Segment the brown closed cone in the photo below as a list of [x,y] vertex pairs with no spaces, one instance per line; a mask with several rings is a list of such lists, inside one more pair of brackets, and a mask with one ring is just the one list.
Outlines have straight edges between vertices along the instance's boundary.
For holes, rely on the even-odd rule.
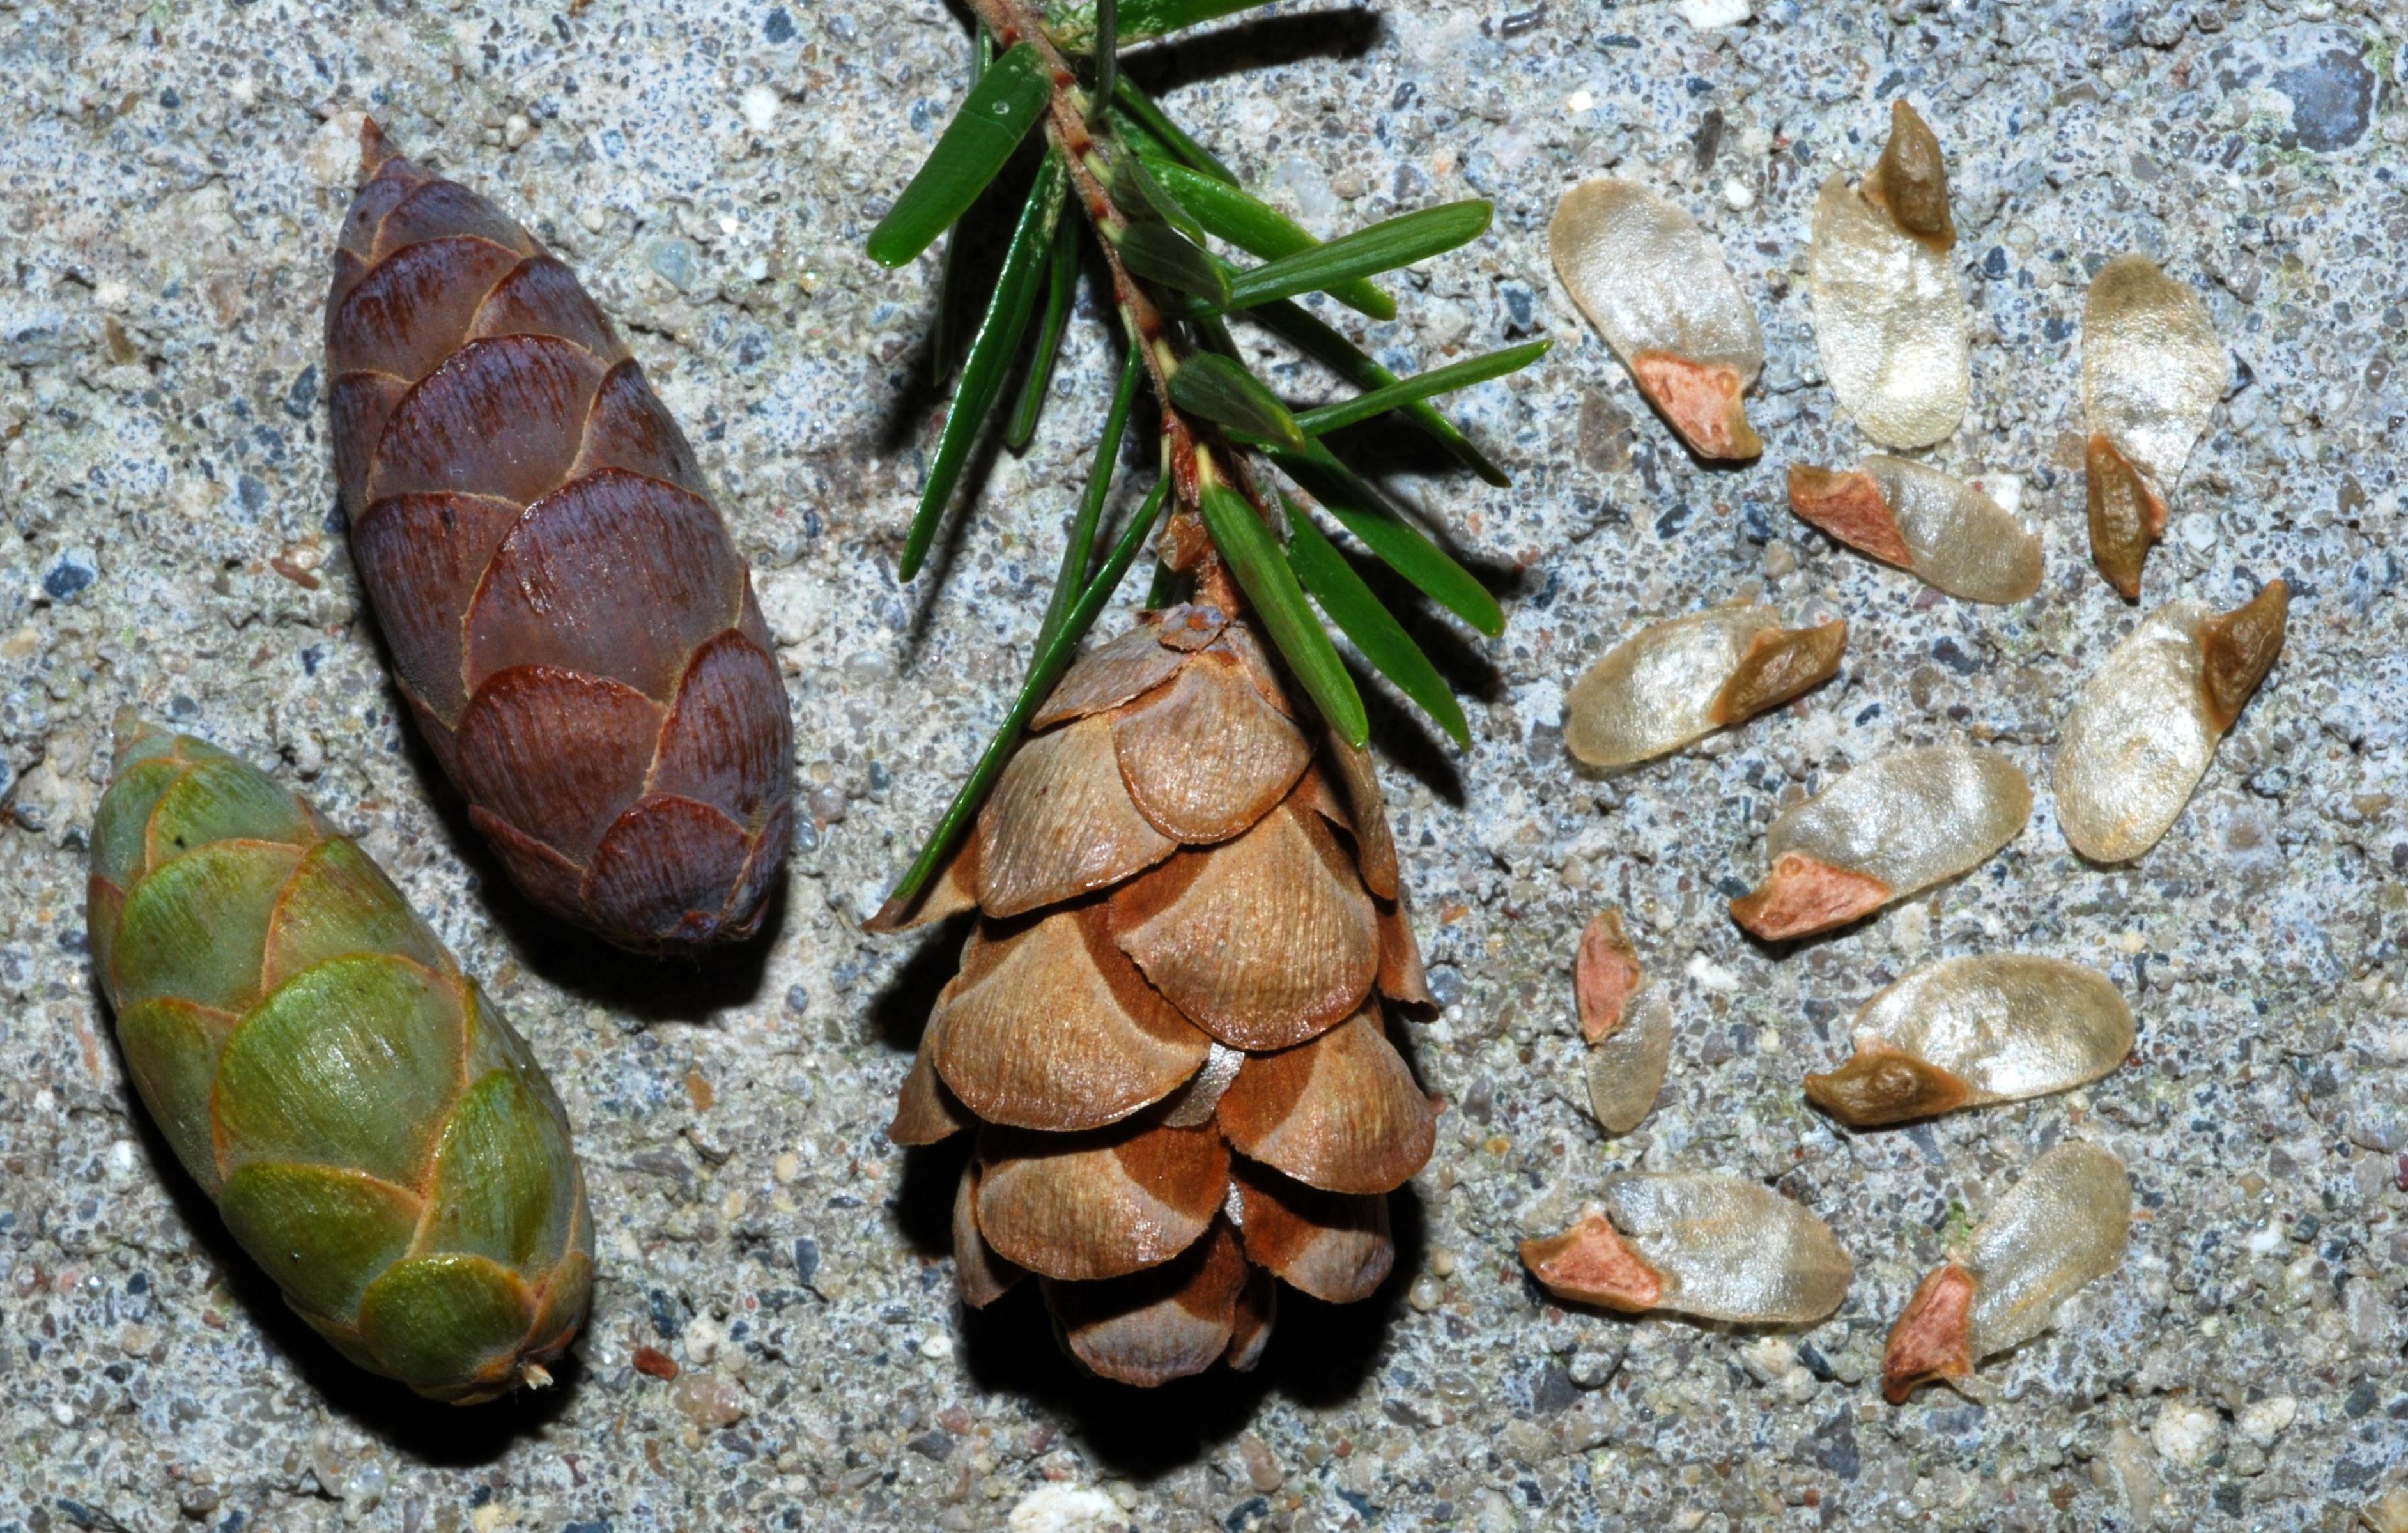
[[1388,1009],[1430,1006],[1376,774],[1368,754],[1328,737],[1293,700],[1243,618],[1200,603],[1153,614],[1074,664],[1043,704],[964,848],[924,894],[882,911],[878,929],[899,929],[974,908],[980,915],[903,1086],[890,1137],[921,1145],[978,1125],[981,1146],[954,1203],[955,1273],[966,1303],[993,1303],[1021,1270],[1035,1272],[1064,1346],[1090,1370],[1145,1386],[1212,1367],[1252,1368],[1268,1339],[1278,1282],[1332,1303],[1363,1299],[1385,1282],[1396,1261],[1386,1200],[1425,1165],[1435,1140],[1435,1111],[1386,1032]]
[[336,468],[360,575],[391,649],[395,681],[429,743],[512,878],[538,905],[637,952],[677,952],[753,934],[792,837],[792,744],[787,702],[764,619],[689,445],[600,310],[569,270],[484,197],[394,155],[372,122],[363,131],[365,181],[339,233],[325,331]]

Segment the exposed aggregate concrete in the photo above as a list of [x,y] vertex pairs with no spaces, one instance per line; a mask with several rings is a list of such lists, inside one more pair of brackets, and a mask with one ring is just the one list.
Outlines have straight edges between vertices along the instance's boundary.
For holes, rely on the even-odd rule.
[[[2386,0],[1812,5],[1794,0],[1282,7],[1132,65],[1253,182],[1324,234],[1448,196],[1496,198],[1494,235],[1406,280],[1399,322],[1356,331],[1400,370],[1538,334],[1558,342],[1540,369],[1455,402],[1518,486],[1433,475],[1418,493],[1508,594],[1502,640],[1427,628],[1473,698],[1474,749],[1457,756],[1396,706],[1377,724],[1442,1018],[1413,1031],[1417,1067],[1449,1107],[1383,1299],[1340,1311],[1291,1301],[1263,1369],[1137,1397],[1076,1377],[1026,1295],[963,1319],[942,1239],[953,1161],[897,1153],[880,1132],[951,943],[857,933],[1010,700],[1109,385],[1097,314],[1082,314],[1035,451],[997,460],[976,514],[911,588],[892,575],[934,423],[922,369],[937,264],[882,273],[858,250],[964,88],[960,24],[929,0],[110,7],[0,5],[0,1528],[803,1528],[2343,1527],[2408,1474],[2408,662],[2399,445],[2408,408],[2408,19]],[[405,148],[497,197],[580,270],[697,444],[781,646],[810,815],[774,940],[703,970],[647,966],[562,936],[505,888],[398,712],[344,550],[325,443],[318,305],[366,110]],[[363,838],[530,1039],[565,1095],[593,1185],[602,1275],[583,1362],[546,1397],[466,1413],[421,1406],[339,1363],[280,1309],[133,1106],[85,966],[82,834],[106,775],[109,717],[129,701],[271,766]],[[2277,573],[2294,589],[2290,647],[2167,840],[2130,868],[2084,866],[2056,830],[2043,770],[2072,691],[2136,617],[2089,569],[2083,528],[2077,327],[2087,274],[2131,248],[2203,290],[2239,380],[2193,461],[2146,591],[2233,605]],[[1786,512],[1783,471],[1868,451],[1820,380],[1801,274],[1816,184],[1869,165],[1902,92],[1947,148],[1974,331],[1972,410],[1931,461],[1983,481],[2043,531],[2049,574],[2038,597],[2008,609],[1953,603],[1819,537]],[[1848,1013],[1914,962],[2013,947],[2110,970],[2140,1017],[2133,1063],[2084,1093],[1857,1136],[1806,1109],[1798,1078],[1843,1056]],[[1565,1312],[1523,1280],[1512,1242],[1564,1225],[1618,1165],[1737,1170],[1816,1207],[1857,1260],[1856,1291],[1830,1323],[1775,1336]],[[1551,278],[1544,225],[1564,188],[1610,169],[1676,196],[1719,238],[1766,326],[1762,463],[1712,470],[1680,451]],[[1775,811],[1883,748],[1969,737],[2000,746],[2044,787],[2032,826],[1994,863],[1858,928],[1781,953],[1750,945],[1724,915]],[[1983,1369],[1988,1404],[1933,1389],[1893,1410],[1876,1389],[1882,1335],[1922,1269],[2050,1143],[2074,1133],[2114,1150],[2137,1182],[2132,1253],[2045,1337]],[[1843,613],[1854,626],[1842,677],[1796,706],[1617,780],[1579,776],[1560,747],[1561,696],[1579,668],[1639,624],[1754,590],[1797,620]],[[1642,959],[1679,988],[1672,1076],[1656,1116],[1609,1143],[1582,1107],[1568,966],[1598,906],[1623,908]]]

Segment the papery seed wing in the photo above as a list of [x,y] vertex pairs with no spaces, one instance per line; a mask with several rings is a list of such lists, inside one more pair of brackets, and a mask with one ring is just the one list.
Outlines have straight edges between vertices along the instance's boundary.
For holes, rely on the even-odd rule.
[[2084,408],[2088,432],[2107,437],[2152,480],[2160,493],[2171,497],[2192,451],[2229,381],[2228,357],[2197,291],[2172,279],[2145,255],[2127,254],[2108,263],[2092,280],[2086,304],[2082,342]]
[[1803,1207],[1750,1181],[1720,1173],[1628,1173],[1610,1178],[1603,1192],[1607,1213],[1639,1255],[1666,1280],[1660,1307],[1710,1319],[1750,1324],[1799,1324],[1819,1319],[1839,1308],[1853,1277],[1853,1266],[1826,1224]]
[[2128,1175],[2114,1155],[2087,1142],[2071,1139],[2043,1154],[1973,1231],[1963,1262],[1980,1280],[1970,1315],[1971,1354],[1977,1360],[2017,1345],[2049,1327],[2058,1306],[2083,1287],[2120,1267],[2128,1239],[2131,1194]]
[[2069,842],[2085,856],[2103,864],[2138,858],[2161,838],[2186,808],[2220,739],[2200,686],[2200,657],[2194,636],[2210,613],[2197,603],[2170,603],[2143,620],[2086,682],[2061,729],[2052,779],[2057,815]]
[[1834,394],[1862,431],[1885,446],[1914,449],[1948,437],[1963,418],[1970,392],[1969,324],[1963,294],[1948,254],[1903,229],[1835,174],[1822,187],[1814,211],[1809,269],[1816,343]]
[[1762,340],[1755,313],[1718,249],[1684,209],[1630,181],[1594,179],[1570,191],[1559,203],[1549,232],[1554,264],[1574,301],[1636,376],[1642,389],[1694,449],[1709,457],[1745,458],[1762,451],[1739,401],[1763,366]]
[[1728,603],[1641,629],[1604,655],[1576,681],[1566,702],[1565,742],[1575,758],[1594,766],[1623,766],[1657,756],[1698,739],[1720,727],[1712,709],[1756,635],[1780,628],[1777,615],[1761,604]]
[[1873,456],[1859,466],[1880,490],[1914,573],[1934,587],[1962,599],[1990,603],[2023,601],[2037,590],[2042,575],[2042,541],[2022,522],[1973,485],[1928,466],[1894,457]]
[[1960,1079],[1970,1090],[1969,1105],[2019,1099],[2066,1090],[2098,1080],[2119,1067],[2133,1047],[2134,1030],[2131,1010],[2105,975],[2079,964],[2034,954],[1995,953],[1942,960],[1913,971],[1869,1000],[1856,1015],[1853,1030],[1859,1048],[1877,1041]]
[[1584,1064],[1586,1091],[1594,1116],[1610,1134],[1630,1133],[1652,1111],[1666,1077],[1672,1035],[1672,1011],[1668,998],[1654,990],[1641,994],[1621,1026],[1590,1048]]
[[2019,833],[2030,815],[2029,783],[2012,761],[1994,750],[1942,745],[1889,752],[1853,769],[1814,796],[1784,811],[1767,831],[1766,851],[1773,860],[1796,853],[1882,882],[1894,899],[1963,873],[1987,860]]

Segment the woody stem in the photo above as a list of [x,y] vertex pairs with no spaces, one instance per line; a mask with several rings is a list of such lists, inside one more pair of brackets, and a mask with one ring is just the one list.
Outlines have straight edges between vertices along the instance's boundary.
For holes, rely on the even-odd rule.
[[1235,455],[1209,425],[1200,426],[1173,405],[1168,387],[1191,345],[1170,322],[1145,285],[1129,272],[1118,251],[1130,224],[1107,187],[1107,165],[1089,123],[1089,97],[1069,63],[1025,0],[968,0],[969,6],[1001,50],[1027,42],[1045,66],[1052,89],[1045,131],[1069,175],[1074,198],[1096,231],[1111,278],[1116,306],[1127,338],[1142,358],[1164,422],[1165,470],[1171,477],[1173,511],[1161,537],[1174,566],[1194,569],[1203,589],[1221,562],[1198,518],[1199,460],[1218,460],[1227,480],[1268,520],[1268,513],[1250,476],[1236,468]]

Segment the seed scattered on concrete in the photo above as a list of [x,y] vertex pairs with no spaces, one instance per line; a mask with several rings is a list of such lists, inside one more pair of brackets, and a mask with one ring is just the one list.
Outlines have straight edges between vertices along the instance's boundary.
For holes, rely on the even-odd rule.
[[2131,252],[2102,266],[2088,290],[2083,325],[2083,387],[2093,555],[2102,574],[2129,600],[2139,596],[2141,563],[2148,545],[2163,534],[2170,502],[2191,453],[2229,380],[2228,357],[2197,291],[2170,278],[2148,257]]
[[1606,1181],[1601,1210],[1591,1211],[1563,1235],[1521,1244],[1522,1263],[1557,1298],[1635,1313],[1660,1309],[1728,1324],[1801,1324],[1821,1319],[1838,1308],[1853,1277],[1853,1267],[1826,1224],[1801,1206],[1740,1176],[1702,1173],[1623,1173]]
[[2052,784],[2059,824],[2073,849],[2098,863],[2118,863],[2140,857],[2159,841],[2180,817],[2227,731],[2272,666],[2287,630],[2288,585],[2277,579],[2242,607],[2220,615],[2191,600],[2169,603],[2143,620],[2086,682],[2061,729]]
[[1771,873],[1757,888],[1729,904],[1734,919],[1760,940],[1786,940],[1846,925],[1903,896],[1967,872],[1990,858],[2021,832],[2031,812],[2030,788],[2021,770],[1997,751],[1967,746],[1940,746],[1896,751],[1858,767],[1775,819],[1765,838]]
[[1865,459],[1853,473],[1801,466],[1789,470],[1788,492],[1793,511],[1821,530],[1873,557],[1911,571],[1937,589],[1967,600],[2000,604],[2020,601],[2036,592],[2043,573],[2040,537],[1980,489],[1946,473],[1909,460],[1879,455]]
[[2018,1345],[2050,1327],[2063,1300],[2121,1265],[2130,1225],[2130,1182],[2114,1154],[2084,1141],[2070,1139],[2042,1156],[1971,1235],[1961,1254],[1926,1277],[1890,1333],[1884,1362],[1884,1392],[1892,1404],[1902,1403],[1922,1383],[1967,1379],[1981,1360]]
[[1632,181],[1599,179],[1584,182],[1563,195],[1550,228],[1554,265],[1577,304],[1630,370],[1641,392],[1696,452],[1710,459],[1749,459],[1760,454],[1763,443],[1746,418],[1742,399],[1763,366],[1763,346],[1756,317],[1719,249],[1682,208]]
[[1816,1106],[1854,1127],[1905,1122],[1957,1110],[2068,1091],[2107,1075],[2124,1061],[2135,1040],[2131,1010],[2107,977],[2084,966],[2041,955],[2005,953],[1945,959],[1916,969],[1877,994],[1857,1011],[1853,1027],[1855,1055],[1837,1071],[1806,1076],[1805,1092]]
[[1937,138],[1910,107],[1897,101],[1888,146],[1859,189],[1852,189],[1842,174],[1826,179],[1815,202],[1808,271],[1816,341],[1826,375],[1843,408],[1865,434],[1885,446],[1913,449],[1947,438],[1962,420],[1970,394],[1970,332],[1965,298],[1949,253],[1955,237],[1948,208],[1946,175]]
[[1662,755],[1794,698],[1836,674],[1845,645],[1846,624],[1840,621],[1785,630],[1772,609],[1738,600],[1645,627],[1604,655],[1574,682],[1566,704],[1565,745],[1579,761],[1599,767],[1622,767]]

